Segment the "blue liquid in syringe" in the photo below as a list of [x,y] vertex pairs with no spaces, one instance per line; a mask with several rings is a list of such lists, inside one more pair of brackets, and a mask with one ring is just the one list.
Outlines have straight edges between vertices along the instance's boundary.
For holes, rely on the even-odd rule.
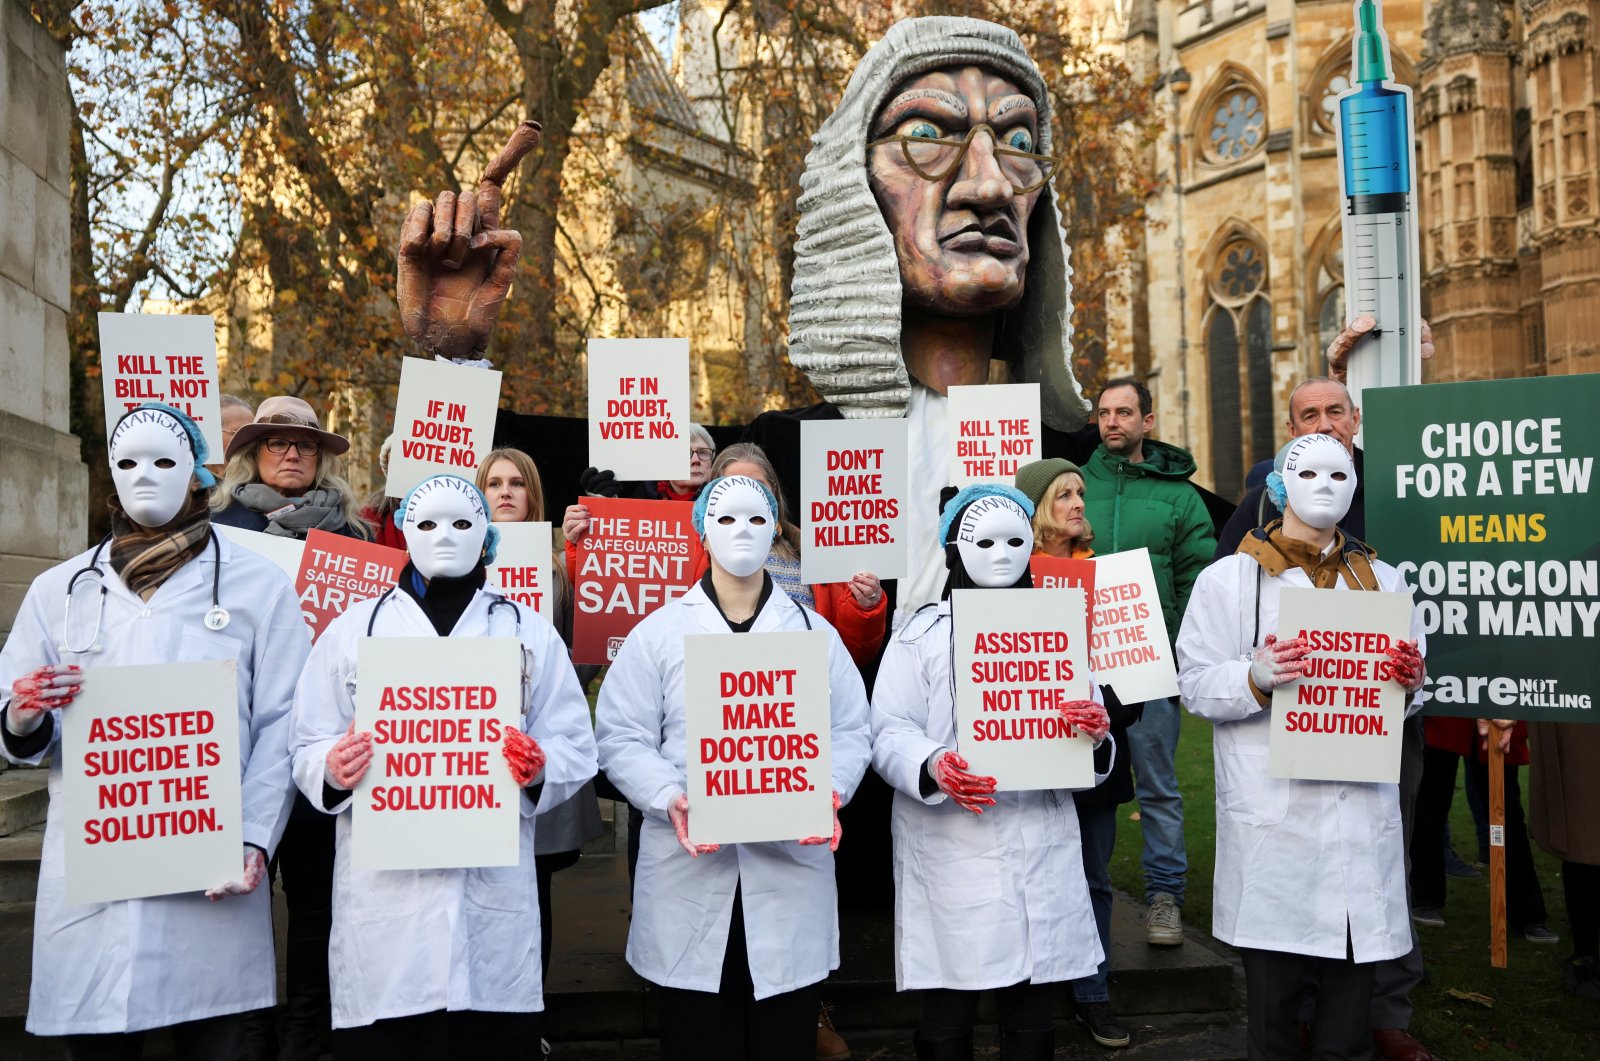
[[1368,81],[1354,94],[1339,101],[1341,129],[1345,147],[1343,163],[1346,189],[1351,214],[1386,213],[1409,208],[1405,198],[1412,188],[1410,169],[1410,135],[1408,127],[1405,93]]

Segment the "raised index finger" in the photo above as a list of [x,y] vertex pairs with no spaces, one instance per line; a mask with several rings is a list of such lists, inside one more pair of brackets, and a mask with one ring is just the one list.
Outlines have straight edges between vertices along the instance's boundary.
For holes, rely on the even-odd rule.
[[498,228],[503,195],[502,187],[505,179],[516,167],[521,160],[540,143],[542,127],[537,121],[525,119],[514,130],[506,145],[486,167],[478,189],[479,209],[483,229]]

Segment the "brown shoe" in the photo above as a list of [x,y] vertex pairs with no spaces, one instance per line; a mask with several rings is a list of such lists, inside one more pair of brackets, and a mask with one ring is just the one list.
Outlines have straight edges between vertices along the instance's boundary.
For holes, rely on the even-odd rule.
[[852,1055],[847,1043],[836,1030],[831,1019],[831,1006],[823,1002],[819,1010],[817,1025],[816,1061],[848,1061]]
[[1404,1029],[1373,1029],[1372,1034],[1375,1056],[1383,1061],[1433,1061],[1433,1056],[1428,1049]]

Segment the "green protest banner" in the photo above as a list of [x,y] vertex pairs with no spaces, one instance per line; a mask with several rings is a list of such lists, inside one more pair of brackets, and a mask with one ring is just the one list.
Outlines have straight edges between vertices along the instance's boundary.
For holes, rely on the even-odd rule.
[[1594,464],[1600,449],[1600,374],[1373,389],[1363,393],[1367,532],[1382,558],[1395,565],[1414,588],[1427,630],[1428,714],[1560,722],[1599,722],[1600,660],[1595,638],[1600,619],[1600,513]]

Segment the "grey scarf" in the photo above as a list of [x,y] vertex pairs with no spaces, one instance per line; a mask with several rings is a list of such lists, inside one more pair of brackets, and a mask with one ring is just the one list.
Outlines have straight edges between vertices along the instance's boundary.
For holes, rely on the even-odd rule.
[[286,497],[264,483],[250,483],[237,486],[233,492],[234,500],[246,508],[267,516],[268,522],[265,532],[272,535],[304,540],[309,530],[316,529],[336,533],[345,528],[346,522],[340,494],[336,490],[312,489],[295,498]]

